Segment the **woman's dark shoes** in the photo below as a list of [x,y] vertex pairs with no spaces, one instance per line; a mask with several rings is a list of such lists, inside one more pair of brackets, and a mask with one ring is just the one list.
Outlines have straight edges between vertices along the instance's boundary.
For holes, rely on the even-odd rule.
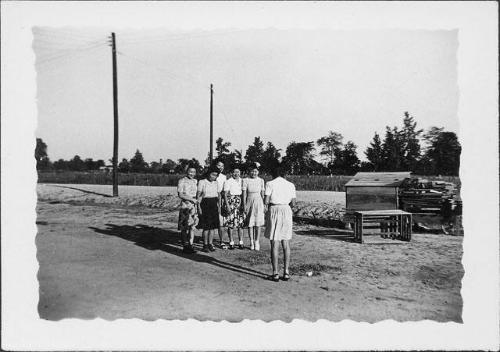
[[214,252],[216,250],[214,246],[212,244],[208,245],[208,247],[209,251]]
[[290,275],[288,273],[284,273],[283,277],[281,279],[284,281],[289,281],[290,279]]
[[204,245],[202,251],[206,253],[209,253],[210,251],[209,247],[208,245]]
[[193,254],[197,252],[196,251],[193,247],[192,245],[189,245],[185,247],[184,252],[189,254]]

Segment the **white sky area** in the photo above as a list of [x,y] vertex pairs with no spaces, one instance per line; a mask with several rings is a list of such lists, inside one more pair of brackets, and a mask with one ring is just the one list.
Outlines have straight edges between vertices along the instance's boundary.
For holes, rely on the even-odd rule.
[[[404,110],[414,116],[420,128],[439,126],[458,133],[457,31],[399,30],[370,30],[346,31],[324,30],[233,30],[205,32],[177,32],[158,30],[115,30],[118,54],[119,160],[132,157],[138,148],[148,162],[161,159],[196,158],[203,162],[209,149],[209,118],[210,84],[214,83],[214,139],[220,136],[232,143],[232,147],[245,151],[256,135],[284,150],[289,142],[315,141],[331,130],[342,133],[345,142],[351,140],[358,145],[358,157],[365,160],[364,151],[377,130],[383,139],[386,125],[401,126]],[[111,30],[87,28],[35,28],[33,46],[36,57],[38,100],[38,124],[36,135],[47,143],[50,160],[69,159],[75,155],[108,161],[112,157],[113,134],[112,77],[111,48],[106,44]]]

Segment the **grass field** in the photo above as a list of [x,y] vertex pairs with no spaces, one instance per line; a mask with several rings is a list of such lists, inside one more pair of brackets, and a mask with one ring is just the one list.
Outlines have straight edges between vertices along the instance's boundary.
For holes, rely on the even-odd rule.
[[[96,172],[56,171],[58,172],[39,172],[38,177],[38,183],[77,184],[93,184],[108,185],[112,184],[112,173]],[[290,175],[286,177],[295,184],[297,190],[314,191],[335,191],[339,192],[344,191],[344,186],[353,176],[337,175],[332,176],[318,175]],[[168,174],[159,174],[129,173],[125,174],[119,173],[119,185],[150,186],[176,186],[178,181],[184,175]],[[435,176],[424,176],[424,178],[435,180],[441,180],[454,183],[460,187],[460,181],[458,177],[448,176],[439,177]],[[271,178],[266,175],[262,177],[267,181]]]

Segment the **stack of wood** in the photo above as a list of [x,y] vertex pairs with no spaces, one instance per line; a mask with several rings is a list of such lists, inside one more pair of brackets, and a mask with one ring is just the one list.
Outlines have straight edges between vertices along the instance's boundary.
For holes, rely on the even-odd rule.
[[452,211],[461,205],[456,187],[453,183],[441,181],[431,181],[419,178],[405,179],[399,190],[399,200],[400,208],[406,211],[414,213],[424,213],[448,215],[443,213],[451,215]]

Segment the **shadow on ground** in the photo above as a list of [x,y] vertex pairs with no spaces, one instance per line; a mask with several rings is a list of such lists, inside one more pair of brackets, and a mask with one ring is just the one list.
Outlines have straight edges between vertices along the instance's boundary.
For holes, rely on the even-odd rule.
[[118,237],[133,242],[138,246],[150,250],[161,250],[167,253],[202,263],[206,263],[228,270],[265,279],[269,277],[264,273],[249,268],[219,260],[207,254],[199,252],[192,254],[187,254],[182,252],[182,247],[180,244],[180,234],[176,232],[140,224],[134,226],[124,225],[106,224],[107,228],[103,229],[92,227],[88,227],[98,233],[106,235]]
[[[340,241],[354,243],[359,244],[354,241],[353,232],[349,230],[336,229],[332,229],[322,230],[303,230],[295,231],[296,234],[304,236],[315,237],[320,237]],[[378,233],[369,233],[364,235],[364,243],[359,245],[367,246],[388,245],[403,245],[409,243],[403,241],[387,239],[382,239]]]
[[54,185],[54,187],[63,188],[69,189],[76,190],[80,191],[84,193],[97,195],[109,198],[113,197],[111,195],[95,192],[79,188],[74,187],[64,186]]
[[296,234],[305,236],[316,237],[322,237],[334,240],[342,241],[347,242],[353,242],[354,237],[352,231],[335,229],[331,229],[323,230],[310,230],[312,229],[304,230],[294,231]]

